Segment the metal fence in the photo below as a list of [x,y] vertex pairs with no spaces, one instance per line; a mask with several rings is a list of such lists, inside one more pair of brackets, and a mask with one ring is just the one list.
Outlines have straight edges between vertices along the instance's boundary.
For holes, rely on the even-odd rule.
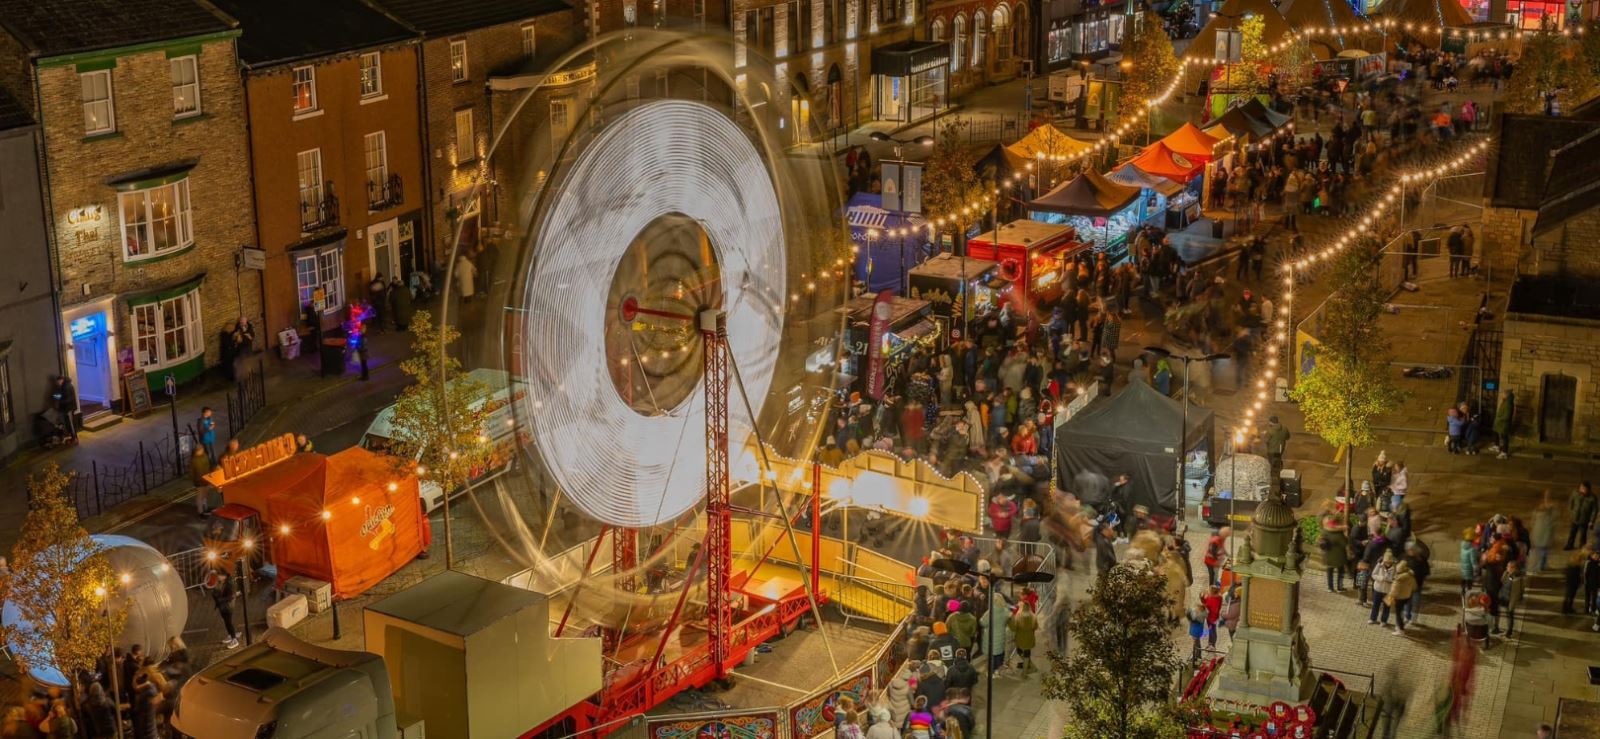
[[148,442],[140,440],[133,457],[119,464],[103,464],[97,460],[91,460],[89,470],[68,470],[69,481],[66,493],[73,501],[81,518],[96,515],[111,507],[136,497],[142,496],[163,485],[187,474],[187,467],[181,462],[184,458],[175,447],[178,439],[167,437]]
[[1029,116],[1017,112],[1016,114],[958,114],[952,117],[955,123],[960,125],[959,129],[962,140],[968,144],[975,144],[997,142],[1014,142],[1028,133]]
[[230,438],[237,435],[251,419],[266,406],[264,362],[258,357],[254,368],[245,371],[238,377],[234,389],[227,394],[227,419]]

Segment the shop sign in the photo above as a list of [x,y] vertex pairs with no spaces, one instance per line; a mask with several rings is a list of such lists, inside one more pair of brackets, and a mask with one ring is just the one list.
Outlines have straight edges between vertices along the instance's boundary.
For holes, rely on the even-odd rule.
[[295,436],[291,433],[287,433],[241,451],[222,460],[222,475],[220,479],[212,481],[214,485],[234,481],[239,478],[272,465],[296,454]]
[[105,220],[105,210],[103,205],[91,205],[72,209],[68,212],[66,220],[71,227],[79,245],[94,242],[100,240],[100,228]]
[[395,526],[391,520],[396,508],[389,504],[385,504],[375,509],[369,505],[365,510],[366,517],[359,531],[360,537],[364,539],[371,538],[368,544],[369,548],[377,550],[384,540],[388,538],[395,530]]

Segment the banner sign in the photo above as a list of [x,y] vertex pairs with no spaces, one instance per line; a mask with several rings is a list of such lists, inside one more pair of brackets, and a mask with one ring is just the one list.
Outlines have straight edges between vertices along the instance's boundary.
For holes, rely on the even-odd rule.
[[779,712],[773,711],[759,711],[749,713],[693,717],[669,716],[649,719],[647,726],[647,736],[651,739],[701,739],[708,737],[743,739],[778,739]]
[[872,307],[867,352],[868,356],[867,377],[868,392],[873,399],[882,400],[885,390],[885,361],[889,353],[888,338],[893,312],[893,292],[889,290],[882,290],[878,292]]
[[870,696],[873,684],[873,667],[869,666],[853,677],[832,688],[807,698],[789,708],[790,739],[812,739],[833,731],[835,711],[840,696],[848,696],[859,706]]

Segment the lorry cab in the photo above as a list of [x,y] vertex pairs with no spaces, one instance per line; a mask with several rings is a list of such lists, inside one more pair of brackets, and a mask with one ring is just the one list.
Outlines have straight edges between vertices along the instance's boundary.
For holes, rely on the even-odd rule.
[[203,544],[207,560],[212,566],[229,573],[236,572],[238,560],[248,556],[247,567],[252,571],[260,568],[264,561],[264,553],[268,548],[263,533],[260,514],[252,508],[238,504],[226,504],[210,512],[203,536]]

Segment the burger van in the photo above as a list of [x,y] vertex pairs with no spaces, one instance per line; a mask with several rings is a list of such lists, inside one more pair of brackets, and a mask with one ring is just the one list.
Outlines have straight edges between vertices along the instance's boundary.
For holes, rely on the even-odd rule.
[[[495,448],[489,465],[472,476],[473,484],[485,482],[509,470],[514,462],[517,444],[527,442],[526,433],[516,428],[513,405],[523,401],[527,394],[527,386],[521,382],[513,383],[506,371],[479,368],[468,372],[466,376],[489,387],[489,395],[481,402],[486,414],[483,431]],[[395,444],[393,422],[396,405],[391,405],[381,409],[362,436],[360,446],[372,452],[388,453]],[[432,512],[444,503],[444,492],[436,481],[422,480],[421,493],[425,511]],[[454,489],[452,496],[460,491]]]

